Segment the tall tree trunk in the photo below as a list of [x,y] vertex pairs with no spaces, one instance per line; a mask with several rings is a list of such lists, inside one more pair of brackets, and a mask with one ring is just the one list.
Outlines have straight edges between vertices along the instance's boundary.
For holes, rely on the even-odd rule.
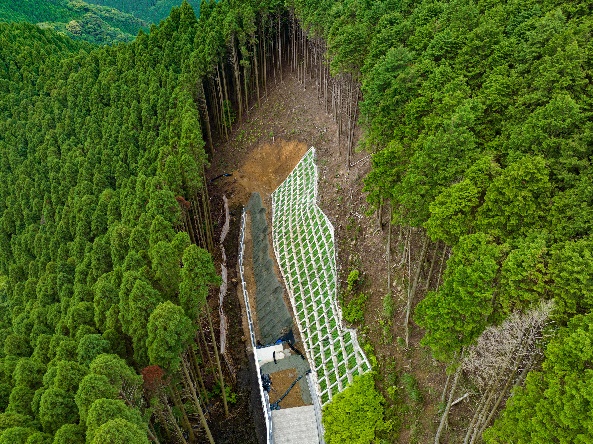
[[488,396],[482,396],[479,403],[477,408],[473,416],[465,436],[464,439],[463,444],[473,443],[475,439],[476,433],[479,429],[482,419],[486,412],[497,390],[498,386],[492,386],[486,394]]
[[197,408],[201,423],[204,429],[209,440],[210,444],[215,444],[214,440],[208,425],[200,402],[198,398],[190,377],[185,360],[182,360],[182,367],[184,374],[186,382],[186,386],[190,393],[196,407]]
[[[219,98],[220,104],[220,108],[221,124],[225,135],[225,139],[228,140],[229,138],[228,128],[227,121],[227,117],[225,114],[225,100],[223,92],[223,88],[220,71],[218,63],[216,66],[217,78]],[[230,114],[229,116],[229,122],[230,120]]]
[[265,27],[263,18],[261,18],[260,24],[260,28],[262,32],[261,44],[263,48],[261,60],[262,60],[262,69],[263,77],[264,91],[267,97],[267,57],[266,44]]
[[189,443],[196,443],[196,438],[192,427],[188,417],[184,406],[178,391],[174,384],[171,384],[169,387],[171,396],[175,405],[179,410],[181,414],[181,418],[183,426],[189,436]]
[[206,140],[209,152],[212,155],[214,151],[212,137],[210,119],[208,107],[206,101],[205,91],[203,83],[203,79],[198,82],[198,98],[199,108],[202,112],[202,118],[204,121],[206,128]]
[[[172,439],[170,429],[169,431],[169,426],[168,421],[167,421],[162,409],[157,406],[153,408],[153,410],[156,414],[158,420],[165,432],[166,438],[167,438],[167,442],[171,442]],[[175,422],[176,422],[174,418],[171,419]],[[181,432],[178,433],[181,434]]]
[[430,288],[430,284],[433,273],[434,267],[436,261],[436,257],[440,246],[440,241],[437,241],[434,246],[432,257],[430,264],[431,264],[430,267],[428,275],[424,289],[426,292]]
[[235,92],[238,102],[239,122],[242,122],[243,104],[242,90],[241,86],[240,77],[240,69],[237,50],[236,45],[236,37],[233,32],[231,39],[231,55],[233,66],[233,71],[235,83]]
[[[228,125],[229,133],[232,126],[231,108],[232,108],[231,102],[229,97],[228,88],[228,83],[226,77],[225,68],[223,64],[221,64],[221,68],[223,83],[224,100],[227,105],[226,108],[226,118],[228,118]],[[228,135],[227,138],[228,141]]]
[[437,291],[440,285],[440,280],[442,276],[442,271],[445,260],[448,254],[448,249],[446,245],[445,246],[443,250],[443,255],[442,255],[438,276],[436,288]]
[[[448,415],[453,401],[459,378],[461,374],[462,370],[462,366],[460,364],[455,373],[454,379],[452,385],[447,404],[441,418],[434,440],[434,444],[440,444],[440,438],[446,423],[448,419]],[[459,362],[461,362],[463,355],[463,349],[460,357]]]
[[154,442],[156,444],[160,444],[160,442],[157,437],[157,435],[155,431],[151,422],[149,422],[148,425],[148,433],[150,441]]
[[165,408],[167,412],[169,419],[170,423],[174,424],[173,425],[178,438],[182,444],[187,444],[187,441],[184,436],[179,425],[165,396],[162,396],[166,399],[161,400],[161,401]]
[[303,69],[303,89],[306,90],[306,84],[307,62],[307,50],[306,35],[303,29],[302,32],[302,43],[303,51],[302,49]]
[[428,238],[429,237],[425,236],[423,242],[419,261],[417,267],[415,271],[414,278],[411,289],[408,293],[408,298],[406,306],[405,327],[405,337],[406,347],[410,346],[409,345],[409,318],[411,313],[412,303],[414,298],[422,267],[426,253],[428,244]]
[[198,240],[197,245],[204,248],[206,247],[205,236],[203,229],[203,219],[200,207],[200,203],[196,195],[192,200],[192,205],[190,208],[190,219],[193,224],[193,228],[197,235]]
[[198,360],[198,358],[195,353],[192,347],[189,347],[189,352],[192,366],[197,377],[201,392],[201,396],[205,399],[207,399],[207,391],[204,383],[202,374]]
[[259,46],[256,41],[252,41],[252,46],[254,54],[254,58],[253,62],[255,71],[255,82],[257,97],[257,102],[259,108],[261,99],[260,90],[259,68],[258,55],[258,46]]
[[215,81],[216,80],[213,75],[211,78],[211,88],[209,89],[210,95],[210,106],[213,116],[212,115],[216,129],[217,135],[222,138],[224,131],[222,127],[222,115],[220,109],[220,103],[217,85]]
[[219,377],[219,382],[220,382],[224,408],[225,412],[225,416],[228,418],[229,414],[227,402],[224,378],[220,361],[220,355],[219,357],[217,342],[215,337],[210,309],[207,302],[205,305],[207,312],[207,316],[212,337],[213,342],[215,359],[218,371]]
[[215,247],[213,237],[214,237],[213,230],[214,232],[213,225],[211,215],[211,211],[209,195],[207,185],[204,165],[202,165],[202,179],[203,181],[201,197],[202,197],[202,203],[204,210],[204,214],[205,228],[207,240],[208,250],[213,255]]
[[[204,333],[203,328],[201,321],[198,321],[198,327],[199,336],[202,341],[204,345],[207,359],[210,369],[213,375],[216,375],[216,370],[208,349],[208,344]],[[201,356],[203,362],[205,363],[205,360],[203,356]],[[213,333],[212,336],[214,336]]]
[[185,232],[187,232],[190,238],[190,241],[194,244],[196,244],[196,240],[195,235],[193,228],[191,224],[191,219],[188,212],[189,210],[182,205],[180,203],[180,207],[183,219],[184,228]]
[[244,98],[243,103],[244,101],[245,113],[247,114],[249,110],[249,84],[251,80],[251,64],[248,60],[247,56],[243,57],[242,55],[243,74]]
[[282,84],[283,81],[282,64],[282,43],[281,22],[281,15],[279,12],[278,17],[277,27],[278,37],[278,68],[280,76],[280,80]]
[[[386,254],[387,260],[387,294],[390,298],[391,292],[391,246],[392,228],[391,217],[389,223],[387,241],[387,250]],[[391,212],[391,205],[390,210]]]

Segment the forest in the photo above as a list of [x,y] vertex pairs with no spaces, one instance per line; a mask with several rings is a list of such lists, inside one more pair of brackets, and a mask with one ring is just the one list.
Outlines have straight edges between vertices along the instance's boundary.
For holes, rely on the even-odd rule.
[[[20,23],[0,23],[0,394],[0,444],[85,443],[216,442],[211,430],[233,413],[233,380],[217,343],[215,295],[220,283],[206,173],[213,152],[287,68],[312,87],[336,122],[346,164],[358,149],[372,154],[372,168],[364,180],[370,212],[387,232],[387,301],[392,301],[391,278],[406,287],[399,330],[403,349],[426,349],[447,374],[439,405],[431,407],[431,441],[473,443],[584,443],[592,440],[593,218],[591,88],[593,14],[587,2],[552,0],[422,0],[371,0],[202,1],[198,18],[187,1],[157,26],[141,27],[133,42],[102,46],[28,23],[71,20],[58,3],[25,2],[38,16],[0,6],[1,19]],[[412,379],[391,382],[388,368],[375,364],[374,381],[365,378],[324,410],[328,444],[338,429],[341,442],[419,442],[405,432],[409,411],[401,405],[423,402]],[[95,2],[148,21],[157,21],[155,2]],[[471,403],[466,420],[453,430],[446,426],[459,403]],[[407,276],[391,275],[391,250],[407,258]],[[349,412],[360,410],[369,415],[369,422],[349,420]],[[412,340],[416,331],[423,332],[419,345]]]
[[[139,30],[148,31],[151,24],[157,24],[163,19],[167,17],[172,7],[180,5],[181,0],[138,0],[132,1],[112,0],[99,0],[86,2],[81,0],[53,0],[49,1],[23,0],[17,2],[10,0],[0,0],[0,22],[27,22],[36,24],[46,29],[51,29],[77,40],[82,40],[97,44],[113,44],[121,42],[131,42],[136,36]],[[200,3],[196,0],[187,1],[193,8],[198,16]]]

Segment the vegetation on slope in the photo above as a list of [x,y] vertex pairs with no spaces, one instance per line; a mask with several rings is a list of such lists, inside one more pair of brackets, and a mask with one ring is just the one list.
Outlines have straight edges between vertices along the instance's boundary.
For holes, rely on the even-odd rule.
[[[170,14],[171,8],[179,5],[182,0],[164,0],[118,1],[100,0],[95,1],[67,0],[41,1],[37,0],[25,0],[16,2],[11,0],[0,0],[0,21],[9,22],[25,22],[34,23],[44,28],[53,29],[74,39],[87,41],[98,44],[107,44],[132,41],[140,30],[147,31],[151,23],[158,23]],[[189,2],[198,14],[200,2],[193,0]]]
[[384,422],[383,409],[384,397],[375,389],[373,372],[355,376],[354,381],[344,391],[337,394],[323,409],[323,424],[325,432],[325,442],[332,444],[348,443],[357,444],[367,444],[375,441],[377,432],[389,430],[389,424]]
[[[158,23],[166,17],[167,17],[173,7],[179,6],[180,0],[91,0],[88,3],[110,7],[134,16],[149,23]],[[199,10],[201,2],[197,0],[187,0],[187,2],[194,10],[196,16],[199,16]]]

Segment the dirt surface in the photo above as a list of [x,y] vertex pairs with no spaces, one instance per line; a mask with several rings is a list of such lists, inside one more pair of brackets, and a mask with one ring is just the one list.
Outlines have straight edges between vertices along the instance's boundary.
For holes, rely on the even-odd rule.
[[242,205],[247,202],[251,194],[256,191],[267,197],[283,182],[306,152],[308,148],[304,143],[295,141],[286,141],[282,139],[275,139],[274,142],[262,144],[253,150],[251,155],[232,174],[233,179],[229,187],[229,193],[232,204],[238,204]]
[[[237,220],[252,191],[260,191],[270,218],[270,194],[282,181],[310,146],[316,147],[319,176],[319,204],[335,227],[339,286],[346,302],[353,296],[345,293],[347,275],[353,269],[359,270],[362,278],[355,291],[368,294],[363,325],[357,325],[361,344],[367,344],[377,358],[379,374],[378,383],[387,400],[387,416],[394,421],[393,431],[382,438],[391,443],[424,443],[433,441],[439,418],[437,409],[446,377],[443,365],[433,360],[428,350],[418,344],[424,333],[410,321],[410,346],[403,341],[406,298],[406,283],[414,268],[408,269],[404,257],[406,232],[393,227],[390,267],[392,286],[387,288],[387,257],[386,250],[388,209],[384,209],[382,226],[376,214],[367,216],[368,206],[363,190],[363,179],[370,168],[370,155],[365,152],[355,152],[347,165],[344,141],[338,142],[338,134],[334,116],[326,113],[323,105],[318,99],[315,87],[304,89],[295,76],[285,71],[284,82],[269,88],[259,107],[256,103],[242,123],[236,125],[229,140],[217,145],[208,174],[210,178],[232,171],[232,176],[218,180],[210,185],[214,203],[224,192],[230,200],[232,213]],[[452,408],[448,428],[441,440],[442,444],[458,442],[459,426],[466,421],[469,405],[466,400]],[[421,236],[412,231],[409,255],[413,264],[419,259]],[[425,262],[414,306],[427,291],[426,277],[430,263]],[[420,397],[416,399],[403,381],[406,374],[414,376]],[[438,270],[443,251],[430,244],[426,257],[426,262],[435,257]],[[393,308],[386,310],[385,295],[392,292]],[[428,287],[437,287],[436,269]],[[229,257],[229,269],[234,268],[233,257]],[[228,237],[237,237],[239,231],[231,232]]]
[[[272,383],[272,389],[270,393],[270,403],[272,404],[277,401],[286,391],[295,380],[298,377],[296,369],[287,369],[282,371],[277,372],[270,375]],[[302,397],[300,385],[297,383],[291,390],[287,396],[282,400],[280,405],[283,409],[295,407],[304,406],[305,404]]]

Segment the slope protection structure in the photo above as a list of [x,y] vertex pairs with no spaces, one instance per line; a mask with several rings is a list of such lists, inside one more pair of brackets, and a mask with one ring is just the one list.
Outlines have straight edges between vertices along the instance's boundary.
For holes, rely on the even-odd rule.
[[306,352],[312,368],[317,392],[323,404],[329,402],[335,394],[343,390],[352,380],[353,376],[370,371],[368,360],[358,344],[356,331],[343,327],[341,310],[337,302],[337,278],[334,230],[332,224],[317,204],[317,168],[315,162],[315,149],[311,148],[287,178],[272,194],[272,232],[274,249],[281,272],[284,278]]

